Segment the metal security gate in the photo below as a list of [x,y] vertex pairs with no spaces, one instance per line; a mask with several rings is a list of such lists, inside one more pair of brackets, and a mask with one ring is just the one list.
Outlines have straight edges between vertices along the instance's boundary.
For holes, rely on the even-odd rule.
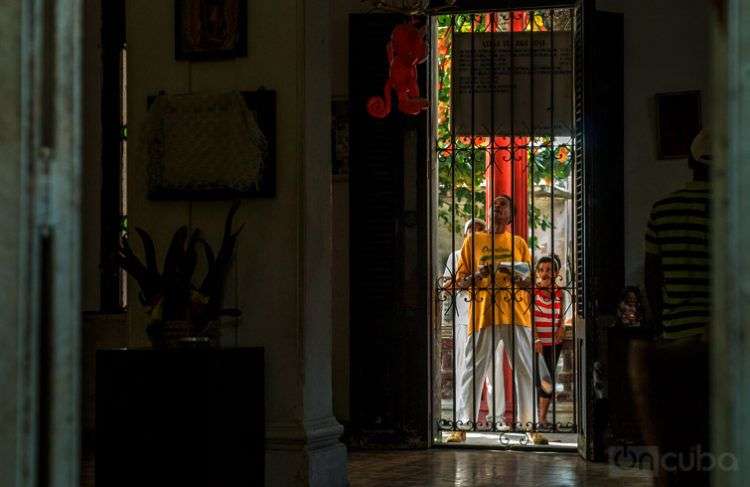
[[432,123],[433,180],[431,197],[433,310],[433,358],[432,363],[434,442],[438,444],[456,441],[477,444],[526,445],[539,437],[535,434],[568,436],[574,446],[582,417],[582,394],[578,379],[585,365],[581,324],[585,316],[583,299],[584,273],[583,83],[582,78],[583,6],[572,5],[552,8],[444,14],[433,16]]

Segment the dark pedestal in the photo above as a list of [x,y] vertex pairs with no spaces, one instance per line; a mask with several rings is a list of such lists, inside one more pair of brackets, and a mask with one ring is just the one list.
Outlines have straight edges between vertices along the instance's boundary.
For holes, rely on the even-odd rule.
[[97,487],[122,486],[264,486],[264,360],[262,347],[218,350],[99,350],[96,357],[96,445],[95,474]]
[[607,330],[607,341],[608,349],[607,360],[609,403],[610,407],[609,414],[609,442],[611,446],[632,445],[642,445],[644,441],[642,434],[643,428],[638,410],[639,405],[648,400],[647,392],[644,386],[645,375],[649,372],[644,366],[636,360],[632,350],[640,344],[646,343],[647,333],[638,329],[632,330],[614,327]]

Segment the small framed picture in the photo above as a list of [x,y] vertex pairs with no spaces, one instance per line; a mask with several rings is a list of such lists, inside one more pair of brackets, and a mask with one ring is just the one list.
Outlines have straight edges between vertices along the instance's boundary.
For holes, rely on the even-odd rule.
[[175,0],[175,60],[208,61],[245,57],[247,53],[247,0]]
[[687,91],[683,92],[656,94],[657,145],[658,159],[684,159],[688,157],[690,145],[693,139],[700,131],[702,127],[702,114],[701,95],[700,91]]

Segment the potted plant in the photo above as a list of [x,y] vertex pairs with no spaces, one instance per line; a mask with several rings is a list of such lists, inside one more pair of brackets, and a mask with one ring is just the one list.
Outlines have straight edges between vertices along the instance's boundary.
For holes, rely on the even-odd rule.
[[[217,254],[197,229],[190,234],[187,226],[180,227],[173,235],[160,272],[157,265],[154,241],[146,231],[140,228],[135,228],[142,241],[145,254],[145,263],[133,252],[127,231],[122,238],[115,257],[117,264],[136,280],[140,288],[139,299],[146,309],[149,319],[146,331],[154,348],[170,348],[189,342],[208,342],[217,346],[219,337],[219,321],[222,316],[238,317],[242,313],[238,310],[222,308],[226,279],[231,265],[237,238],[243,227],[232,233],[233,219],[241,203],[235,202],[230,209],[225,221],[223,238]],[[197,266],[199,246],[203,250],[207,263],[207,271],[199,287],[194,282],[194,274]]]

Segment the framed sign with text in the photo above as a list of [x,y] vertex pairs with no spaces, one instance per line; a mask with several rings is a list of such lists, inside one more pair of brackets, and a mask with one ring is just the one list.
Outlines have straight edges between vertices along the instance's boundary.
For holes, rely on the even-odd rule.
[[503,32],[487,33],[456,33],[453,37],[452,106],[457,134],[465,135],[514,134],[518,136],[543,135],[570,136],[573,132],[573,49],[571,32],[560,31],[552,33]]

